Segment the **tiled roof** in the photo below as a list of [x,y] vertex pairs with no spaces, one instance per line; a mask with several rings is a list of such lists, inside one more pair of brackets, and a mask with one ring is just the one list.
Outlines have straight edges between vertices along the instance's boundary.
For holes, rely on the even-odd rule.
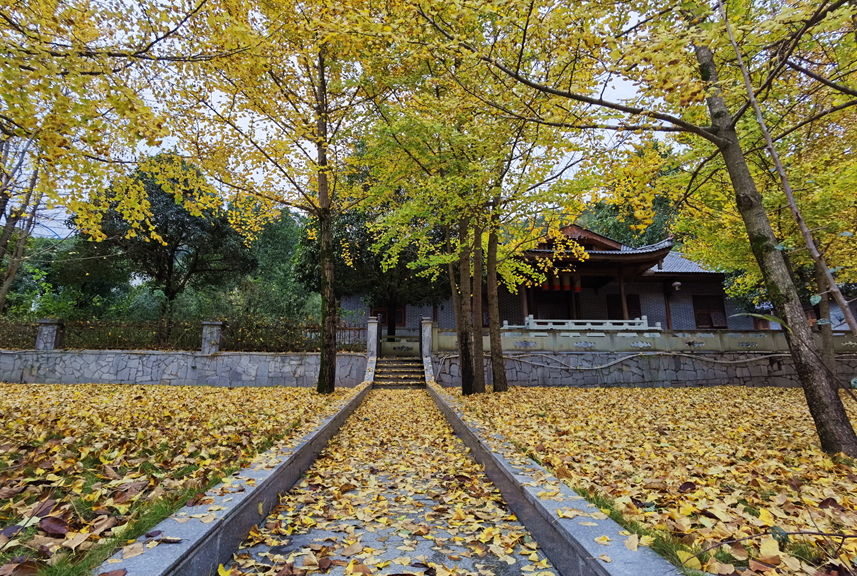
[[686,258],[680,252],[669,252],[664,258],[662,269],[655,266],[650,269],[653,273],[710,273],[715,274],[716,272],[705,268],[696,262]]
[[[625,254],[642,254],[659,251],[673,246],[673,241],[669,238],[655,244],[634,248],[623,244],[620,250],[586,250],[586,254],[604,254],[608,255]],[[527,250],[528,252],[545,253],[553,253],[554,249],[534,248]]]
[[[673,246],[673,242],[671,238],[668,238],[655,244],[634,248],[623,244],[619,252],[624,253],[635,253],[639,254],[642,253],[655,252],[665,248],[669,248]],[[587,250],[587,253],[592,254],[614,254],[618,251],[612,250]]]

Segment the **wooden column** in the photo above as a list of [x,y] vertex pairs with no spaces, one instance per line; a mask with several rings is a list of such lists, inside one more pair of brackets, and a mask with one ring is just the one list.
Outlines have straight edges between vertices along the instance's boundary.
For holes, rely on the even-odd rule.
[[669,299],[669,295],[668,284],[664,282],[663,286],[664,304],[665,302],[666,319],[667,329],[672,331],[672,322],[670,304]]
[[568,310],[569,318],[574,320],[578,319],[576,314],[574,301],[575,299],[575,294],[573,290],[568,292]]
[[623,276],[623,272],[621,268],[619,268],[618,273],[618,279],[620,291],[621,306],[623,318],[625,320],[629,320],[629,316],[626,297],[624,280]]
[[528,308],[527,289],[526,285],[522,284],[520,287],[521,304],[523,312],[523,319],[522,325],[526,320],[526,319],[529,314]]

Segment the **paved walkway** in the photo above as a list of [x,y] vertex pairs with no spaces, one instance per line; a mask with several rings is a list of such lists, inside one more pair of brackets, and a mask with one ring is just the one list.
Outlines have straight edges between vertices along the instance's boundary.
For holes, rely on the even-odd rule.
[[371,392],[316,461],[303,480],[281,498],[280,504],[250,537],[228,567],[232,574],[301,575],[308,572],[338,575],[357,573],[379,575],[410,574],[430,576],[471,575],[488,576],[523,575],[532,576],[556,576],[556,572],[483,473],[424,390],[376,390]]

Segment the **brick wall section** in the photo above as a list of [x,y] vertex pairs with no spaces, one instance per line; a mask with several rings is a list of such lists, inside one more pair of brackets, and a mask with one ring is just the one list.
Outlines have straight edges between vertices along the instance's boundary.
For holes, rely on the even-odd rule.
[[[361,296],[349,296],[341,299],[341,308],[348,312],[343,316],[349,324],[365,325],[371,309]],[[399,327],[397,331],[401,330],[403,334],[418,333],[419,331],[422,317],[433,318],[433,309],[432,305],[424,306],[418,306],[406,305],[405,328]],[[438,306],[438,322],[440,328],[455,328],[454,314],[451,301]],[[382,334],[386,334],[386,324],[382,328]]]
[[361,296],[348,296],[342,298],[340,304],[341,309],[346,312],[343,316],[344,323],[361,326],[366,325],[369,312],[369,306],[364,304]]
[[498,297],[499,307],[499,313],[501,325],[505,319],[511,325],[522,325],[524,321],[523,309],[521,299],[520,286],[518,294],[512,294],[503,288],[500,288]]
[[[730,385],[759,387],[764,386],[799,387],[790,356],[786,354],[710,353],[697,355],[602,353],[548,353],[507,356],[506,369],[509,386],[645,387],[689,387]],[[443,386],[460,386],[458,358],[453,355],[435,355],[432,360],[436,381]],[[838,375],[847,383],[857,375],[857,355],[837,355]],[[486,359],[486,377],[491,380],[490,360]]]
[[[844,315],[841,311],[841,309],[837,303],[831,299],[829,304],[830,308],[830,314],[833,330],[849,330],[844,318]],[[850,307],[854,315],[857,316],[857,302],[851,302]]]

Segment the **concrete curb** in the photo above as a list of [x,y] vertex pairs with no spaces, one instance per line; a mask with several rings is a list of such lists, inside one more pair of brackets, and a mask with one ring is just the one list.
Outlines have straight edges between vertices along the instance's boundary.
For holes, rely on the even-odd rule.
[[364,381],[369,383],[374,384],[374,379],[375,371],[376,367],[377,357],[373,356],[367,356],[367,364],[365,373],[364,377]]
[[[292,487],[362,401],[372,387],[368,385],[334,414],[324,419],[318,427],[305,435],[287,457],[275,456],[261,467],[241,469],[231,477],[233,485],[242,484],[246,491],[214,495],[214,502],[200,506],[183,508],[177,513],[184,513],[188,516],[208,513],[209,507],[215,507],[215,519],[206,525],[196,518],[178,524],[176,514],[159,523],[152,531],[161,531],[164,536],[182,538],[179,544],[161,544],[139,555],[117,563],[106,562],[93,573],[97,574],[119,569],[127,569],[127,576],[200,576],[217,573],[218,565],[227,562],[255,525],[262,521],[279,502],[278,494]],[[121,549],[111,559],[122,559]],[[223,484],[208,493],[220,492]],[[142,537],[136,541],[143,542],[149,539]]]
[[[640,547],[635,553],[622,545],[626,537],[618,533],[624,529],[611,519],[600,520],[589,518],[584,519],[598,526],[584,526],[579,523],[579,519],[559,518],[557,510],[564,507],[591,508],[590,512],[598,511],[594,505],[589,504],[563,483],[559,483],[559,495],[564,502],[540,499],[537,494],[545,488],[539,485],[532,486],[533,478],[522,473],[523,467],[516,467],[494,449],[480,436],[485,432],[465,423],[457,409],[449,403],[429,384],[427,390],[456,432],[480,464],[484,466],[486,474],[500,491],[510,508],[539,544],[561,576],[679,576],[679,570],[648,547]],[[552,478],[549,472],[533,461],[527,467]],[[612,541],[610,546],[599,545],[594,539],[607,535]],[[511,451],[517,450],[498,436],[493,437]],[[611,558],[610,564],[598,559],[603,553]],[[427,364],[426,380],[435,385]]]

